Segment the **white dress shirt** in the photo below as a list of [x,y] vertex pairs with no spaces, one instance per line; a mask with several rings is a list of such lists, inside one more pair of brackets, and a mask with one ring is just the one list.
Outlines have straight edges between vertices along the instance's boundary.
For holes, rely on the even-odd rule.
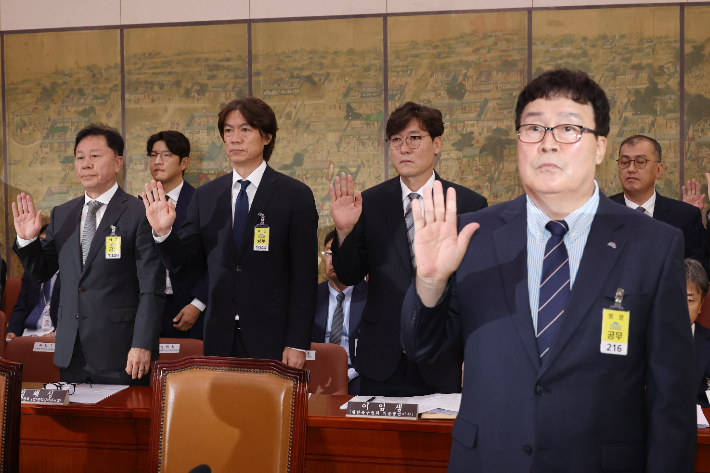
[[409,203],[408,198],[409,194],[413,192],[417,193],[419,195],[420,209],[423,217],[424,211],[422,192],[424,187],[429,186],[432,190],[435,179],[435,174],[432,170],[432,175],[423,186],[419,189],[415,191],[410,190],[400,177],[400,181],[402,192],[403,209],[405,216],[408,203]]
[[[348,286],[342,291],[345,297],[342,303],[343,313],[343,329],[340,344],[346,351],[348,358],[348,365],[352,367],[351,357],[349,351],[349,319],[351,302],[352,300],[353,286]],[[328,283],[329,295],[328,314],[325,337],[325,343],[330,343],[330,337],[334,312],[337,306],[337,297],[339,293],[337,289],[333,288],[329,281]],[[354,368],[348,368],[348,377],[350,381],[359,375]]]
[[[59,271],[57,271],[50,280],[42,284],[50,284],[49,300],[43,300],[43,286],[40,287],[40,298],[38,302],[42,302],[46,307],[37,322],[36,327],[32,329],[26,327],[21,335],[22,336],[33,336],[35,337],[45,335],[54,331],[55,329],[52,323],[51,318],[49,315],[52,295],[57,277],[58,277]],[[49,321],[48,326],[44,326],[45,313]]]
[[[640,205],[645,209],[644,212],[647,216],[653,217],[655,206],[656,198],[657,194],[655,190],[653,194],[644,204]],[[626,206],[632,209],[636,210],[639,206],[639,205],[631,201],[627,198],[624,193],[624,198]]]

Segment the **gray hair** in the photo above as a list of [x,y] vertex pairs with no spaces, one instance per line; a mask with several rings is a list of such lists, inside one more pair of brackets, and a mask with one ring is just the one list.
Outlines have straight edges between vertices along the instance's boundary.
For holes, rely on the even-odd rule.
[[685,259],[685,275],[687,284],[693,284],[701,291],[701,296],[704,298],[708,291],[710,284],[707,274],[701,264],[696,260],[688,258],[689,259]]

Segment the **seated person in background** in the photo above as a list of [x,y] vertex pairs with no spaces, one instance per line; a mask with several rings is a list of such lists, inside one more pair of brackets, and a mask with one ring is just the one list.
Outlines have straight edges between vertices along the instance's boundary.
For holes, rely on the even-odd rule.
[[[10,319],[6,338],[11,339],[17,336],[44,336],[53,334],[57,324],[57,314],[60,297],[60,283],[57,272],[49,281],[39,284],[33,279],[29,272],[25,272],[22,277],[21,284],[21,289]],[[48,224],[44,224],[40,232],[40,240],[44,240]]]
[[702,267],[697,261],[690,259],[685,259],[685,272],[686,278],[688,307],[692,326],[695,350],[696,368],[697,404],[710,409],[710,403],[705,393],[710,387],[710,329],[695,323],[700,313],[703,300],[708,291],[709,283],[708,278]]
[[355,286],[346,286],[339,281],[332,264],[332,256],[331,245],[337,237],[337,231],[333,230],[325,236],[324,243],[325,266],[328,280],[318,285],[318,292],[316,306],[316,313],[312,341],[318,343],[336,343],[342,346],[348,354],[348,395],[358,395],[360,381],[358,373],[353,367],[352,361],[356,353],[356,338],[351,334],[356,334],[360,326],[361,317],[367,296],[367,282],[363,280]]
[[659,143],[652,138],[642,135],[634,135],[624,140],[620,147],[618,163],[620,183],[624,191],[609,198],[630,208],[638,210],[655,219],[679,229],[683,232],[685,243],[685,258],[691,258],[699,261],[708,274],[710,270],[708,263],[710,258],[700,212],[686,203],[662,196],[655,190],[655,182],[662,174],[664,167],[662,161],[662,149]]

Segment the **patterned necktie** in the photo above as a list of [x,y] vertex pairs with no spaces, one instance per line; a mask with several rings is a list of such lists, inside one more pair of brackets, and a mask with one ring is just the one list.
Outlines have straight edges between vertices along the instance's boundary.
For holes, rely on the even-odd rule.
[[[37,304],[25,321],[24,327],[33,330],[37,329],[38,323],[47,304],[49,304],[51,295],[50,291],[51,287],[51,280],[42,283],[41,294]],[[21,335],[20,333],[15,335]]]
[[238,252],[240,250],[244,231],[249,210],[249,204],[246,190],[250,183],[248,180],[240,180],[237,182],[241,183],[240,191],[235,202],[233,231],[233,237]]
[[343,293],[339,293],[336,298],[337,300],[337,304],[333,314],[329,343],[340,345],[343,329],[344,313],[342,304],[344,300],[345,296]]
[[642,212],[643,213],[647,212],[646,211],[645,207],[639,206],[635,209]]
[[96,231],[96,213],[100,207],[105,204],[95,200],[93,200],[88,203],[88,211],[84,225],[82,239],[81,238],[82,252],[82,266],[84,265],[94,236]]
[[538,316],[537,323],[537,343],[541,359],[549,349],[552,339],[557,328],[559,319],[563,313],[570,294],[570,273],[568,253],[563,240],[564,235],[569,229],[568,224],[563,220],[556,221],[552,220],[547,223],[546,228],[552,234],[546,245],[540,287]]
[[408,196],[409,201],[408,202],[405,213],[405,220],[407,231],[408,242],[408,246],[412,262],[412,267],[416,272],[416,264],[415,255],[413,247],[414,236],[415,232],[414,225],[414,221],[412,211],[412,201],[419,198],[419,194],[415,193],[410,193]]

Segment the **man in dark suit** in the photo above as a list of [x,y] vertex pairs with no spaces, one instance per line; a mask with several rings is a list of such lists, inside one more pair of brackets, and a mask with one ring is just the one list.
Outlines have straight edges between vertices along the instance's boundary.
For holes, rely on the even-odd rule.
[[[174,226],[179,229],[185,221],[189,203],[196,189],[182,178],[189,163],[190,142],[182,133],[172,130],[155,133],[147,140],[147,151],[151,174],[154,180],[162,184],[165,194],[175,205],[176,216]],[[201,313],[206,309],[207,296],[207,282],[205,277],[200,277],[197,273],[189,275],[186,279],[173,281],[168,271],[166,282],[166,302],[161,331],[161,337],[202,339],[204,318]]]
[[[17,336],[42,336],[51,334],[55,331],[57,324],[57,314],[60,297],[60,281],[57,273],[47,282],[38,284],[33,280],[30,273],[25,271],[21,279],[21,289],[9,321],[6,338],[11,339]],[[48,223],[40,229],[40,241],[44,240]]]
[[705,392],[710,389],[710,330],[696,322],[701,312],[702,303],[708,291],[709,286],[708,277],[701,265],[693,259],[685,259],[685,270],[687,293],[687,301],[694,341],[696,376],[695,384],[697,389],[696,403],[705,408],[710,408],[710,402]]
[[602,89],[584,73],[562,69],[545,72],[522,89],[516,107],[518,169],[526,195],[480,212],[459,217],[458,231],[454,191],[448,191],[446,208],[441,185],[435,183],[434,194],[425,193],[423,219],[415,208],[417,274],[405,298],[402,313],[402,340],[408,354],[417,360],[429,360],[463,338],[466,370],[460,410],[453,428],[450,472],[556,472],[595,473],[605,471],[689,473],[693,471],[696,435],[693,347],[683,281],[683,237],[680,231],[609,200],[599,192],[594,175],[605,154],[610,121],[608,100]]
[[709,262],[710,257],[700,211],[692,205],[660,195],[655,189],[655,182],[662,174],[664,166],[661,161],[662,149],[660,145],[655,139],[642,135],[636,135],[625,139],[621,144],[618,162],[620,183],[624,191],[610,197],[613,201],[639,211],[657,220],[678,228],[683,232],[685,243],[685,258],[691,258],[700,262],[708,274],[710,274]]
[[361,395],[407,396],[459,392],[461,388],[461,346],[454,346],[437,361],[430,363],[414,363],[403,351],[399,340],[401,303],[415,271],[415,263],[409,246],[413,235],[411,201],[421,199],[423,188],[439,181],[447,188],[456,189],[460,213],[472,212],[488,206],[485,198],[461,186],[442,180],[434,171],[436,157],[440,152],[444,124],[439,110],[409,102],[393,112],[388,121],[386,129],[393,165],[400,175],[361,193],[354,194],[352,176],[337,178],[330,189],[331,209],[339,240],[333,244],[333,264],[340,280],[347,285],[355,285],[369,273],[368,299],[357,338],[355,367],[361,377]]
[[58,206],[52,210],[45,240],[40,243],[41,211],[35,211],[31,197],[22,192],[13,206],[14,223],[18,237],[14,248],[23,265],[38,283],[48,281],[59,269],[61,284],[61,306],[58,313],[54,362],[60,369],[61,381],[118,384],[149,384],[150,359],[157,359],[160,323],[165,301],[165,273],[153,244],[143,206],[137,198],[129,195],[117,185],[116,176],[122,169],[124,140],[116,130],[100,124],[91,124],[78,133],[75,142],[75,169],[77,178],[85,190],[85,195]]
[[324,259],[328,281],[319,284],[316,305],[316,311],[312,341],[318,343],[337,343],[345,349],[348,355],[348,395],[359,395],[360,381],[359,375],[353,366],[353,361],[357,348],[354,335],[358,333],[362,313],[367,297],[367,282],[363,280],[354,286],[347,286],[340,282],[332,264],[332,252],[331,247],[338,232],[334,230],[326,235],[324,242]]
[[178,233],[174,231],[175,205],[165,201],[162,185],[153,181],[151,189],[147,184],[143,200],[161,258],[175,280],[208,271],[209,299],[204,322],[204,354],[209,355],[276,359],[298,368],[305,364],[305,352],[310,346],[314,318],[317,281],[317,213],[312,191],[304,184],[266,166],[274,147],[277,125],[273,110],[260,99],[246,98],[229,102],[219,114],[218,127],[225,142],[226,152],[233,165],[234,171],[196,189],[188,208],[186,220]]

